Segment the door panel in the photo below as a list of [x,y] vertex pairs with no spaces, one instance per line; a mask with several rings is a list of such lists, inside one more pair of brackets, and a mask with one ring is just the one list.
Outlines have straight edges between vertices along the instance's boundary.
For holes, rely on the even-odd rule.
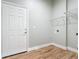
[[[27,9],[14,6],[5,4],[2,4],[2,56],[5,56],[18,53],[20,52],[27,51],[28,47],[28,37],[27,39],[28,36],[28,31],[25,30],[26,28],[28,30],[28,26],[27,28],[28,22],[27,13]],[[25,33],[26,31],[27,33]]]

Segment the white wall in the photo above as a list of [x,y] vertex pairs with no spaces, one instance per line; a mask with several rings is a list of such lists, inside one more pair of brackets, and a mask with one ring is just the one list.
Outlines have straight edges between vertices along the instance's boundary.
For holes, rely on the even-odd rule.
[[30,16],[29,14],[30,18],[30,41],[29,39],[30,47],[31,47],[44,44],[52,42],[52,40],[50,40],[50,31],[49,33],[50,29],[50,25],[49,21],[51,18],[51,11],[50,0],[48,1],[43,1],[39,0],[41,1],[37,0],[39,1],[34,0],[32,1],[28,1],[28,4],[27,4],[30,11]]
[[[66,23],[65,25],[66,21],[65,20],[66,18],[62,16],[65,16],[64,12],[66,12],[66,0],[53,0],[53,1],[51,0],[42,0],[44,1],[40,0],[35,1],[37,0],[27,0],[29,1],[25,0],[3,0],[5,1],[12,2],[17,4],[22,5],[29,8],[29,13],[30,11],[29,15],[30,21],[30,41],[29,39],[30,47],[32,47],[38,45],[43,45],[41,44],[50,43],[52,42],[65,46],[66,44],[65,45],[66,41]],[[71,10],[77,6],[77,0],[68,0],[69,3],[68,4],[69,7],[68,10]],[[70,48],[71,47],[75,48],[75,45],[77,42],[73,44],[74,43],[71,41],[74,41],[73,38],[74,40],[73,36],[69,36],[68,41],[69,39],[69,43],[71,42],[72,44],[69,44]],[[75,28],[76,25],[76,28],[77,28],[77,25],[77,24],[72,28],[72,27],[73,25],[68,25],[70,29],[71,28],[74,30],[71,31],[74,32],[74,36],[75,34],[77,31],[77,30],[78,29],[74,29],[73,28]],[[59,29],[59,32],[55,31],[58,29]],[[52,5],[51,6],[51,1],[52,1]],[[50,24],[54,24],[54,26],[52,25]],[[56,20],[54,19],[59,18]],[[62,22],[63,19],[64,22]],[[61,21],[57,21],[60,20],[61,20]],[[58,24],[60,25],[55,25]],[[69,33],[71,33],[70,31]],[[70,40],[71,38],[72,40]],[[75,37],[76,39],[76,36]]]
[[[76,33],[78,33],[78,23],[77,22],[78,22],[78,18],[77,18],[78,16],[77,16],[78,11],[77,11],[77,8],[78,6],[77,5],[79,4],[77,2],[78,2],[78,0],[68,0],[67,6],[68,6],[68,11],[70,12],[68,13],[69,15],[68,15],[68,23],[67,24],[65,24],[67,22],[65,21],[66,18],[62,16],[65,16],[65,14],[64,13],[66,12],[66,0],[60,0],[60,1],[58,1],[56,0],[54,7],[52,4],[51,37],[52,37],[52,40],[55,43],[66,46],[66,33],[67,33],[68,47],[74,48],[77,49],[78,47],[77,46],[78,44],[77,43],[78,43],[78,36],[76,36]],[[58,29],[61,31],[57,32],[56,30]],[[67,32],[66,32],[66,26],[67,26]],[[73,15],[71,15],[71,12]],[[69,21],[71,24],[69,24]],[[64,20],[63,22],[62,19]],[[59,24],[58,26],[57,24]],[[58,20],[60,20],[58,21]],[[70,14],[69,13],[70,13]]]
[[78,0],[68,0],[68,4],[67,2],[68,6],[68,10],[71,10],[75,8],[78,8]]
[[[51,28],[52,42],[58,44],[65,46],[66,46],[66,18],[64,13],[66,12],[66,0],[58,0],[60,1],[56,0],[55,1],[54,6],[52,6],[52,18],[51,22],[52,20],[51,24],[52,24]],[[59,32],[56,31],[59,30]]]
[[21,4],[21,1],[5,0],[4,1],[12,2],[18,4],[18,5],[22,5],[29,9],[29,16],[30,20],[29,18],[30,25],[29,23],[30,27],[30,31],[29,38],[29,47],[31,47],[44,44],[49,43],[53,42],[52,41],[51,39],[50,41],[50,25],[49,21],[51,18],[52,17],[51,14],[52,7],[51,6],[51,0],[47,1],[49,0],[42,0],[44,1],[40,0],[31,0],[23,1]]
[[70,23],[67,24],[68,28],[68,33],[67,31],[68,37],[68,46],[76,49],[78,48],[78,36],[76,36],[76,33],[78,33],[78,17],[77,19],[78,15],[78,9],[77,11],[78,7],[78,0],[68,0],[68,11],[72,13],[69,13],[70,16],[68,16],[68,22]]

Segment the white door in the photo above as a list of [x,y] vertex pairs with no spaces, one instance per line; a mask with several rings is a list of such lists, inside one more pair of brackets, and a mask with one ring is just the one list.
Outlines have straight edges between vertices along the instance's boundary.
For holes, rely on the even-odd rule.
[[27,9],[19,7],[17,7],[12,5],[4,4],[3,2],[2,7],[2,56],[6,56],[14,54],[21,52],[27,51],[28,47],[28,38],[29,34],[28,30],[29,28],[28,23],[29,25],[28,18],[28,13]]

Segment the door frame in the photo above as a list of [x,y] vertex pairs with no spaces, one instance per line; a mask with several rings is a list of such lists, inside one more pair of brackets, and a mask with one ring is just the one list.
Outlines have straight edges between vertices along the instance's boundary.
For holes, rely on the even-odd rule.
[[[23,6],[24,5],[16,4],[11,2],[1,1],[1,3],[14,6],[26,9],[27,14],[26,12],[27,16],[28,14],[27,18],[28,16],[26,24],[27,23],[26,27],[27,25],[27,38],[28,44],[27,42],[28,46],[27,51],[28,53],[29,45],[29,9],[28,8]],[[2,30],[3,30],[2,27],[4,25],[1,24],[1,32],[4,32]],[[2,12],[2,9],[1,10]],[[2,13],[1,12],[1,14],[2,14]],[[2,21],[1,20],[1,22],[2,22]],[[2,34],[3,33],[1,33],[1,34]],[[23,52],[24,52],[24,51],[23,50]]]

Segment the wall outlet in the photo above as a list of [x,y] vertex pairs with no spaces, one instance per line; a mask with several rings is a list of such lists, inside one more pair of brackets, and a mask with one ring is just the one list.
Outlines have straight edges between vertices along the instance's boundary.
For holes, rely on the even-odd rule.
[[78,36],[78,33],[76,33],[76,36]]
[[56,31],[59,32],[59,30]]

